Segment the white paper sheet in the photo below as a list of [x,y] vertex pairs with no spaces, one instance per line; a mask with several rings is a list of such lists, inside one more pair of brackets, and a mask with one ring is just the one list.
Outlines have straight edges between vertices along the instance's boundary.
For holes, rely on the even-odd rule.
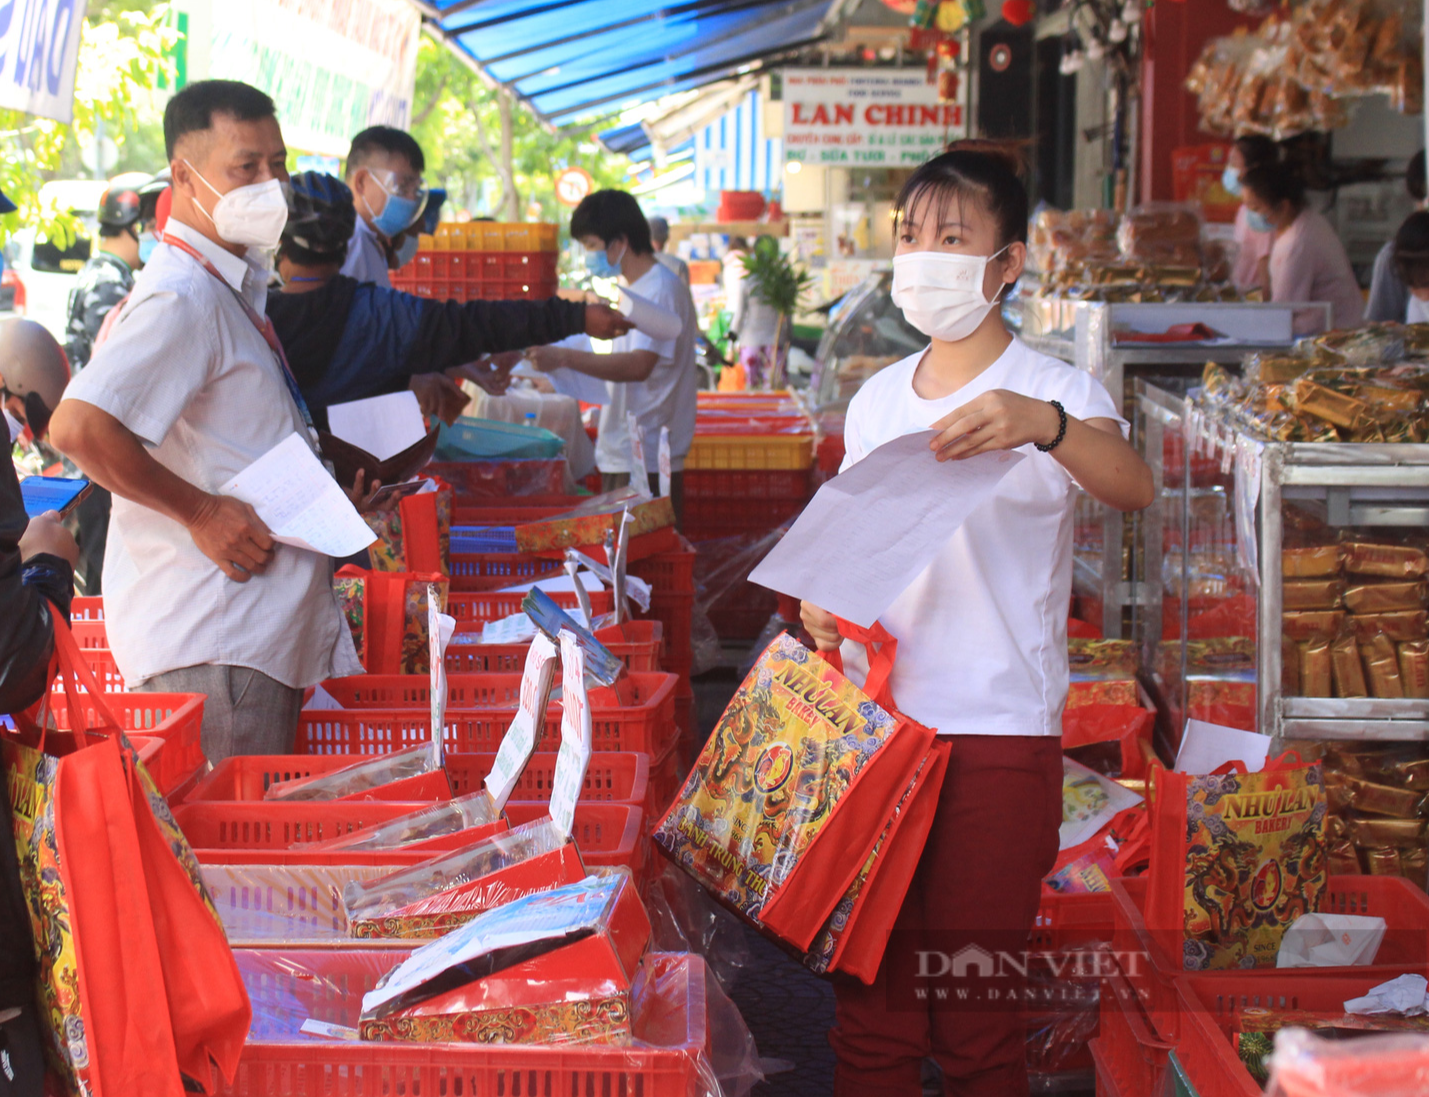
[[362,449],[380,461],[385,461],[422,440],[427,435],[426,422],[415,393],[404,391],[395,393],[328,406],[329,429],[339,438]]
[[750,574],[750,581],[772,590],[809,601],[857,625],[869,627],[931,562],[934,556],[1008,472],[1023,460],[1023,455],[1006,451],[984,454],[961,461],[937,462],[928,446],[935,432],[926,431],[903,436],[883,445],[821,488],[790,530]]
[[334,710],[341,710],[345,707],[320,684],[314,687],[312,695],[302,708],[306,711],[317,710],[321,711]]
[[581,794],[592,751],[592,726],[588,693],[585,681],[585,655],[576,636],[568,630],[562,630],[560,637],[562,669],[562,707],[561,740],[552,785],[550,808],[551,819],[561,833],[571,836],[576,803]]
[[1258,772],[1264,767],[1270,745],[1270,737],[1255,733],[1192,719],[1188,720],[1174,767],[1176,771],[1198,776],[1209,775],[1229,761],[1243,762],[1248,772]]
[[1063,757],[1063,817],[1059,832],[1060,849],[1066,850],[1089,840],[1120,812],[1141,802],[1141,796],[1069,758]]
[[[543,375],[524,357],[512,370],[512,376],[547,377],[557,393],[570,396],[585,404],[604,405],[610,402],[610,391],[606,382],[566,367],[561,367]],[[552,345],[588,352],[594,351],[590,338],[582,333],[560,341]]]
[[320,462],[307,443],[295,432],[233,478],[220,491],[252,505],[278,542],[342,559],[358,552],[378,540],[349,499]]

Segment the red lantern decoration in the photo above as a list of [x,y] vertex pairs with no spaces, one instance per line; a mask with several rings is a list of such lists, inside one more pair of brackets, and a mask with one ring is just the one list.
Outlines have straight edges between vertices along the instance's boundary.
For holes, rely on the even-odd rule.
[[1001,9],[1002,18],[1014,27],[1021,27],[1031,22],[1036,16],[1036,5],[1035,0],[1004,0]]
[[956,39],[949,38],[939,41],[937,48],[937,52],[939,57],[946,60],[951,60],[956,58],[960,52],[960,45]]

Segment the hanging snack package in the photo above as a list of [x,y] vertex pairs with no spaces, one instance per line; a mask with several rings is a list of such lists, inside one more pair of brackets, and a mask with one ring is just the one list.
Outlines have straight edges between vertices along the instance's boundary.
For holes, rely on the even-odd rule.
[[626,1043],[632,1038],[631,993],[639,964],[650,942],[650,922],[627,870],[618,870],[608,875],[587,877],[539,895],[529,895],[475,917],[461,928],[421,948],[387,973],[363,998],[360,1028],[361,1039],[392,1041],[551,1044]]
[[573,841],[547,816],[396,872],[369,881],[355,881],[345,886],[343,900],[351,933],[358,938],[417,938],[439,936],[471,920],[476,915],[524,896],[549,890],[582,879],[586,873]]
[[451,797],[451,787],[441,758],[440,739],[383,755],[361,756],[341,769],[318,775],[275,783],[264,794],[264,800],[301,801],[372,800],[445,800]]

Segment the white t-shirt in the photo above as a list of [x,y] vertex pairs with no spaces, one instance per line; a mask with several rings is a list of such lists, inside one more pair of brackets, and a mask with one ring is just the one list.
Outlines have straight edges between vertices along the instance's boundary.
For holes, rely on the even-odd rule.
[[1419,298],[1411,291],[1408,296],[1405,323],[1415,324],[1429,322],[1429,302]]
[[635,413],[642,433],[647,472],[657,472],[660,427],[670,427],[671,470],[681,471],[694,437],[698,380],[694,349],[698,328],[694,304],[689,290],[674,273],[656,261],[648,272],[629,287],[631,292],[681,317],[683,329],[675,339],[659,340],[635,329],[613,341],[613,353],[648,350],[659,356],[653,371],[644,382],[610,383],[610,399],[601,412],[596,453],[597,464],[602,474],[630,473],[626,412]]
[[[979,506],[925,570],[879,619],[899,643],[891,684],[893,698],[902,712],[943,734],[1058,736],[1068,689],[1067,621],[1072,587],[1073,508],[1077,489],[1069,473],[1055,458],[1028,445],[1019,449],[1027,458],[1003,478],[992,496]],[[852,399],[846,418],[844,469],[895,437],[927,429],[961,405],[991,390],[1002,389],[1041,400],[1059,400],[1069,415],[1079,419],[1113,419],[1127,428],[1105,388],[1091,375],[1031,350],[1015,338],[1001,357],[961,390],[938,400],[924,400],[913,391],[913,375],[925,352],[918,352],[872,376]],[[842,653],[851,678],[862,684],[868,667],[862,646],[846,641]]]

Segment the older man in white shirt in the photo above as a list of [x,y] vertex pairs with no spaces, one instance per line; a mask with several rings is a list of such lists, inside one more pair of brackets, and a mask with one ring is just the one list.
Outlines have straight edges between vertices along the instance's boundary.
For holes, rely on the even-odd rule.
[[132,689],[207,694],[202,740],[207,757],[291,752],[304,688],[330,676],[362,672],[331,586],[332,560],[311,552],[276,544],[252,507],[220,492],[232,477],[294,432],[313,443],[306,413],[264,313],[269,272],[263,249],[276,244],[286,218],[286,151],[271,99],[257,89],[231,81],[205,81],[190,85],[172,99],[165,112],[165,134],[173,181],[173,207],[162,246],[145,268],[108,339],[69,387],[52,421],[52,441],[116,498],[105,563],[106,627],[117,664]]

